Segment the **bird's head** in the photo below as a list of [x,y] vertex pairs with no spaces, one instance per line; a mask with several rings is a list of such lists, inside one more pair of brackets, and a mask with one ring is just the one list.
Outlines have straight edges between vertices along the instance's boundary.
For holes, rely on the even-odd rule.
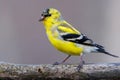
[[49,19],[53,19],[56,20],[60,18],[61,16],[60,12],[57,10],[53,8],[49,8],[45,9],[41,15],[41,17],[39,21],[44,21]]

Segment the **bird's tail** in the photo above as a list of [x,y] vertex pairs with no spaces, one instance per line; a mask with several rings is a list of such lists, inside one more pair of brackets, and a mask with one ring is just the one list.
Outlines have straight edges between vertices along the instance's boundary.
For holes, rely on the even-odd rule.
[[111,56],[114,57],[119,58],[119,56],[114,55],[106,51],[105,50],[103,46],[96,44],[94,45],[98,48],[97,51]]

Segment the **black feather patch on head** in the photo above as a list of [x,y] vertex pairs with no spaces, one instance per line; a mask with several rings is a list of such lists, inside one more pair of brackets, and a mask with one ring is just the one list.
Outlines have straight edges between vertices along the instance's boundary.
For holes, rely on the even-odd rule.
[[49,8],[48,8],[46,9],[45,9],[41,15],[41,16],[48,17],[52,15],[49,13]]
[[39,21],[43,21],[46,17],[52,16],[51,15],[49,12],[49,8],[45,9],[41,15],[41,19],[40,17]]

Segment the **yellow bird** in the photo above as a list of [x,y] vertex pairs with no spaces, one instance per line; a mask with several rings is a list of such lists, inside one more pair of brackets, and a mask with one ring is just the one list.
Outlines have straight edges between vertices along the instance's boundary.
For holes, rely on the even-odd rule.
[[80,32],[74,28],[74,27],[64,20],[60,12],[57,10],[53,8],[47,8],[49,9],[45,9],[41,15],[41,17],[39,21],[43,23],[44,24],[47,36],[51,44],[58,50],[62,52],[67,54],[68,56],[60,63],[64,63],[71,55],[76,56],[80,56],[81,62],[80,66],[78,67],[82,67],[82,66],[84,62],[82,59],[82,55],[85,53],[98,52],[102,53],[115,57],[120,57],[112,54],[111,54],[105,50],[103,46],[100,45],[95,43],[85,35],[84,35]]

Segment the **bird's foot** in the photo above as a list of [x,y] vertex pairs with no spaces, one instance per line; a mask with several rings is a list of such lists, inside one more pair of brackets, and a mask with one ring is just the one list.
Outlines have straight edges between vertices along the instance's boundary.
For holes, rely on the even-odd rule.
[[85,61],[82,61],[77,67],[77,71],[79,72],[83,67],[83,66],[85,63]]
[[56,63],[53,63],[53,65],[57,65],[62,64],[58,62],[54,62]]
[[79,64],[77,67],[77,71],[79,72],[83,67],[83,64]]

